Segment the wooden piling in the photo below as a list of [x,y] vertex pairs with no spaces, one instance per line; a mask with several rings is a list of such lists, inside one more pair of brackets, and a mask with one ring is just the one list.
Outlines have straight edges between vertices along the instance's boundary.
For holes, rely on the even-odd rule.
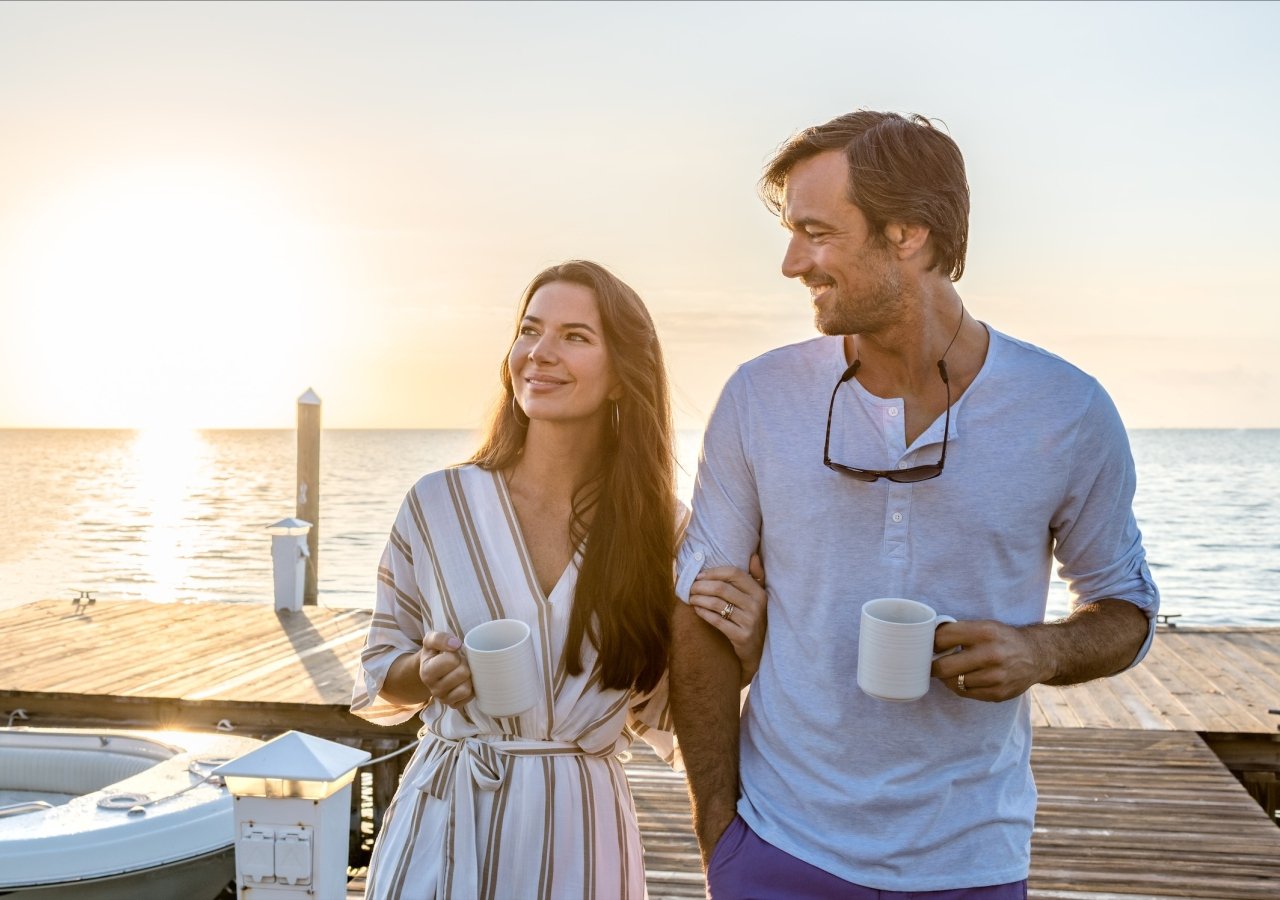
[[309,387],[297,400],[297,484],[296,517],[310,523],[311,528],[308,534],[308,557],[305,568],[303,605],[318,605],[318,554],[320,523],[320,458],[321,400]]

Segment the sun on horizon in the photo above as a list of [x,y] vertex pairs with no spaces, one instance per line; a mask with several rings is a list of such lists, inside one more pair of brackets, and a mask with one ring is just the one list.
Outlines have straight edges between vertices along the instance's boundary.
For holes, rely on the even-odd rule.
[[[269,188],[240,173],[178,163],[148,163],[72,183],[25,220],[16,270],[9,273],[24,301],[16,311],[19,333],[38,336],[39,342],[15,348],[29,377],[23,401],[28,421],[75,422],[81,427],[120,427],[146,430],[203,427],[255,419],[253,396],[270,395],[272,405],[285,408],[305,376],[295,370],[305,335],[306,307],[325,295],[327,266],[310,229],[275,201]],[[278,423],[278,417],[250,423],[259,427]]]

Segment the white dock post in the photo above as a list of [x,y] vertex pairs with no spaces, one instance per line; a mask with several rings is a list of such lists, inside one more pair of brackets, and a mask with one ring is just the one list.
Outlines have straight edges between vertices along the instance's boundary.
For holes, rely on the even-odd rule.
[[271,535],[275,610],[299,612],[303,603],[308,555],[307,538],[312,523],[295,518],[286,518],[266,528]]

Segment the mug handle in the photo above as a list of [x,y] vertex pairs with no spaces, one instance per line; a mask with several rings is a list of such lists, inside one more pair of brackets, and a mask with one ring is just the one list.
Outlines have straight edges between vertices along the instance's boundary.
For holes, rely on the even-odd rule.
[[[944,656],[951,655],[963,649],[959,644],[951,649],[939,652],[932,655],[932,660],[936,661]],[[935,630],[938,625],[946,623],[957,623],[956,619],[950,616],[939,614],[935,620]]]

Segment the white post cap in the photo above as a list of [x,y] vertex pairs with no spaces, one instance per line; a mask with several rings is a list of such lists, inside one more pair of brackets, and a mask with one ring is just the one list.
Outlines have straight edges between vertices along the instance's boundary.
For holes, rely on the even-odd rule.
[[295,731],[289,731],[258,748],[216,768],[213,773],[223,776],[231,793],[236,796],[297,797],[308,799],[322,799],[351,781],[356,767],[370,759],[369,752]]

